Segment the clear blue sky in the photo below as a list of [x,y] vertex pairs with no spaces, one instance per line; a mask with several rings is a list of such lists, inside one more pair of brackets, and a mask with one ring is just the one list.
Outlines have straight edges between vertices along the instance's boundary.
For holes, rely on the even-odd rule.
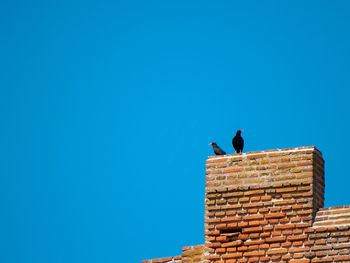
[[139,262],[143,259],[181,254],[181,246],[202,244],[204,240],[204,203],[205,159],[213,153],[208,143],[214,141],[229,153],[233,152],[231,140],[237,129],[244,129],[245,151],[314,145],[321,150],[326,161],[326,206],[350,204],[349,141],[350,53],[350,7],[348,1],[262,1],[110,1],[17,1],[3,0],[0,4],[0,163],[0,263]]

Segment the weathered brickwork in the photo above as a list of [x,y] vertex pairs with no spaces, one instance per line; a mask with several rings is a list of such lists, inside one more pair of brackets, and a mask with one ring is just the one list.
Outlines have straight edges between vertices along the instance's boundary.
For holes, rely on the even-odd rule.
[[142,260],[142,263],[182,263],[182,257],[180,256],[176,256],[174,257],[167,257],[154,259],[148,260]]
[[275,150],[209,157],[206,163],[205,222],[205,242],[204,246],[187,247],[182,253],[182,257],[164,258],[169,261],[159,261],[149,260],[144,262],[190,262],[223,263],[256,262],[287,262],[291,263],[324,262],[350,262],[350,206],[323,208],[324,198],[324,163],[321,153],[314,147],[301,147],[289,149]]
[[142,263],[168,263],[172,262],[173,263],[188,263],[203,262],[204,256],[204,245],[199,245],[195,246],[191,246],[183,247],[182,250],[182,254],[181,256],[169,257],[155,259],[149,260],[143,260]]
[[199,245],[195,246],[183,247],[182,252],[182,263],[183,263],[202,262],[204,258],[204,245]]

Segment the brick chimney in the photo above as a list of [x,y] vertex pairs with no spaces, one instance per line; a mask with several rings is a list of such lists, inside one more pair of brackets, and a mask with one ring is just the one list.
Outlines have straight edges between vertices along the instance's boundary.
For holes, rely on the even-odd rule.
[[155,259],[143,261],[144,263],[167,262],[190,263],[194,262],[227,263],[265,262],[309,263],[328,262],[350,262],[350,206],[323,208],[324,198],[324,162],[321,153],[314,147],[300,147],[295,148],[244,153],[209,157],[206,163],[205,222],[205,244],[184,248],[181,256]]
[[294,249],[302,248],[307,237],[306,229],[311,227],[317,211],[323,206],[324,196],[324,163],[321,153],[314,147],[303,147],[298,148],[257,152],[251,152],[239,155],[235,154],[208,158],[206,165],[207,170],[205,203],[206,207],[205,218],[205,234],[206,246],[205,253],[207,261],[212,260],[225,260],[235,262],[235,259],[246,259],[252,261],[252,257],[260,261],[280,260],[282,255],[287,253],[290,246]]

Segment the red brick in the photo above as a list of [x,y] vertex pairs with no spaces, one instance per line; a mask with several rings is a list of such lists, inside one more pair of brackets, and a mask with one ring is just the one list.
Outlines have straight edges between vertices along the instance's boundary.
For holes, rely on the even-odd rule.
[[278,221],[282,224],[284,224],[289,223],[290,219],[288,218],[282,218]]
[[266,231],[272,231],[273,230],[273,226],[269,225],[268,226],[264,226],[263,230]]
[[268,201],[272,199],[272,197],[268,195],[266,196],[261,196],[261,200],[264,201]]
[[255,220],[257,221],[249,221],[249,226],[256,226],[263,225],[261,226],[266,225],[269,223],[266,221],[261,221]]
[[266,243],[271,243],[280,242],[284,242],[286,239],[286,237],[284,236],[277,237],[279,236],[276,237],[266,238]]
[[269,248],[269,244],[262,244],[258,247],[261,249],[268,249]]
[[304,235],[294,236],[289,236],[288,235],[287,240],[292,241],[303,240],[307,239],[307,235],[305,233]]
[[334,257],[334,261],[343,261],[347,260],[350,261],[350,255],[347,255],[343,256],[336,256]]
[[257,214],[258,210],[257,208],[251,208],[253,209],[248,209],[248,213],[251,214]]
[[248,226],[249,225],[248,222],[240,222],[239,224],[238,222],[238,227],[242,228]]
[[302,209],[304,207],[301,205],[296,205],[292,206],[292,209],[294,210],[298,209]]
[[226,162],[227,159],[225,158],[214,158],[212,159],[206,160],[206,163],[213,163]]
[[250,237],[249,236],[248,234],[239,234],[238,237],[238,239],[245,240],[246,240]]
[[307,215],[312,213],[313,212],[311,208],[310,210],[305,210],[297,211],[297,214],[300,215]]
[[281,254],[285,254],[289,251],[288,250],[284,248],[282,249],[271,250],[267,251],[267,255],[272,255]]
[[265,233],[261,233],[260,236],[262,238],[270,237],[271,233],[269,232],[263,232]]
[[260,234],[258,233],[253,233],[249,234],[249,239],[258,239]]
[[258,209],[259,213],[263,213],[264,214],[268,212],[270,210],[267,208],[260,208]]
[[[237,213],[237,211],[233,210],[229,210],[225,212],[224,213],[223,215],[231,216],[235,216]],[[217,214],[216,216],[218,216]]]
[[220,235],[220,231],[216,230],[217,231],[209,231],[205,232],[205,235],[212,236]]
[[249,202],[249,197],[241,197],[240,199],[239,197],[239,202]]
[[263,231],[262,227],[251,227],[249,228],[244,228],[242,232],[245,233],[261,232]]
[[260,262],[270,261],[268,260],[271,258],[268,257],[261,257],[259,258]]
[[243,243],[242,240],[238,240],[236,241],[225,243],[224,243],[220,246],[225,247],[234,247],[239,246]]
[[244,215],[243,220],[259,220],[264,218],[264,216],[260,214],[256,214],[258,215],[251,215],[245,216]]
[[266,157],[268,155],[265,153],[258,153],[260,154],[247,155],[247,158],[253,160],[254,159],[258,159]]
[[293,217],[289,220],[291,220],[291,224],[292,223],[300,222],[301,220],[301,218],[299,217]]
[[221,218],[221,222],[228,222],[237,221],[241,221],[242,219],[242,217],[241,216],[238,216],[234,217],[227,217]]
[[326,232],[327,230],[327,228],[325,227],[319,227],[321,228],[316,228],[315,231],[318,232]]
[[269,219],[274,218],[280,218],[285,217],[285,213],[269,213],[271,214],[267,214],[266,213],[265,218]]
[[249,245],[247,246],[253,245],[257,245],[265,243],[265,241],[260,239],[258,240],[252,240],[246,241],[245,240],[244,245]]
[[212,242],[216,240],[216,237],[214,236],[207,236],[206,235],[205,240],[208,241]]
[[292,245],[292,243],[288,241],[283,243],[280,245],[283,247],[291,247]]
[[295,224],[282,224],[284,225],[279,225],[275,226],[275,230],[280,230],[291,229],[295,228]]
[[279,231],[275,231],[270,234],[273,236],[281,236],[281,233],[283,232]]
[[248,249],[248,247],[246,246],[240,246],[242,247],[238,247],[237,250],[240,251],[247,251]]
[[221,221],[220,218],[213,218],[211,219],[206,219],[205,222],[208,223],[217,223]]
[[280,248],[281,246],[281,244],[279,243],[271,243],[270,246],[271,249],[276,248]]
[[171,258],[173,257],[166,257],[164,258],[153,259],[152,262],[153,263],[160,263],[167,262],[173,259]]
[[269,224],[273,225],[277,225],[279,222],[279,220],[277,219],[272,219],[268,220]]
[[300,253],[295,253],[294,255],[293,253],[293,258],[298,259],[302,258],[303,256],[304,258],[304,254]]
[[313,251],[324,250],[331,250],[332,248],[332,246],[330,245],[325,245],[321,246],[315,246],[311,247],[312,252]]
[[251,202],[253,202],[260,201],[261,197],[259,196],[253,196],[250,198]]
[[306,228],[311,226],[311,223],[300,223],[295,225],[297,226],[295,227],[300,228]]
[[331,256],[330,258],[328,257],[326,258],[316,258],[312,259],[311,263],[312,262],[314,263],[329,262],[333,262],[333,258]]
[[292,207],[290,206],[285,206],[280,209],[283,211],[288,211],[292,209]]
[[327,243],[327,241],[325,240],[316,240],[315,243],[315,245],[323,245]]
[[210,243],[206,243],[205,246],[209,248],[216,248],[221,247],[221,243],[219,242],[214,242]]
[[263,190],[251,190],[253,191],[248,191],[244,193],[245,196],[256,195],[260,195],[264,194],[265,191]]
[[294,247],[302,246],[303,242],[304,241],[294,241],[293,244]]
[[292,163],[284,163],[286,164],[282,164],[278,165],[278,169],[288,168],[293,167],[296,165]]
[[287,205],[294,204],[295,202],[295,200],[294,199],[290,199],[288,200],[274,201],[274,204],[277,205]]
[[294,247],[292,248],[290,248],[289,251],[291,253],[302,252],[309,251],[309,248],[305,247],[296,248]]
[[216,227],[218,229],[226,229],[227,228],[227,224],[217,224]]
[[291,187],[287,188],[280,188],[275,191],[278,193],[293,192],[295,192],[297,188],[295,187]]
[[258,203],[254,202],[256,203],[251,203],[243,204],[243,208],[252,208],[255,207],[253,208],[258,207],[262,207],[263,205],[263,203]]
[[222,258],[225,259],[234,258],[238,258],[242,257],[242,252],[238,252],[236,253],[229,253],[222,255]]
[[226,249],[224,248],[218,248],[214,251],[217,253],[225,253],[226,251]]
[[250,252],[244,252],[243,256],[244,255],[246,257],[260,256],[264,256],[265,255],[265,251],[252,251]]
[[228,173],[239,172],[243,171],[243,168],[237,168],[233,169],[226,169],[222,171],[224,173]]
[[205,256],[205,259],[216,260],[216,259],[220,259],[220,256],[218,255],[213,254]]
[[[216,241],[225,242],[227,241],[227,236],[220,236],[216,237],[211,237],[214,238]],[[210,241],[214,241],[212,240],[207,240]]]
[[227,228],[236,228],[238,224],[236,223],[229,223],[228,225],[227,223]]
[[327,255],[328,253],[328,251],[317,251],[316,253],[316,257],[323,257]]
[[306,162],[301,162],[297,163],[297,166],[303,166],[312,165],[312,161],[304,161]]

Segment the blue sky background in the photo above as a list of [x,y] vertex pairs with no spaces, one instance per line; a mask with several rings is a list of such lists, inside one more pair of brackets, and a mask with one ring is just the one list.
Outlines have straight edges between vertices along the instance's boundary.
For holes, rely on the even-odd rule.
[[142,259],[179,255],[182,246],[202,244],[204,240],[204,204],[205,160],[212,152],[209,142],[214,141],[229,153],[233,152],[231,140],[237,129],[244,129],[245,151],[314,145],[321,150],[326,162],[326,183],[325,206],[350,204],[349,148],[350,5],[348,1],[243,1],[90,1],[4,1],[0,2],[0,161],[0,263],[138,262]]

